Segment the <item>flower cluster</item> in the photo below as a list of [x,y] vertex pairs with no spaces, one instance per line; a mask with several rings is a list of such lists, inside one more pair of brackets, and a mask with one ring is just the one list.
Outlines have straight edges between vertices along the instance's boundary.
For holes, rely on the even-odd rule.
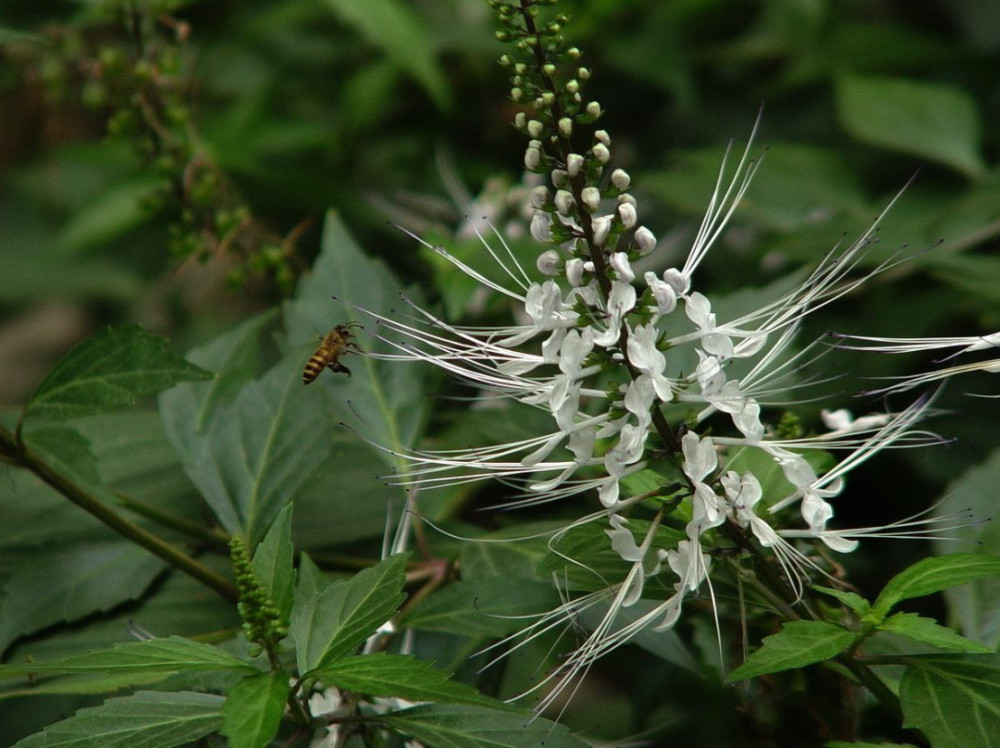
[[[854,418],[845,411],[823,414],[827,431],[812,435],[769,425],[761,418],[770,396],[794,387],[798,369],[830,347],[792,347],[803,317],[859,288],[869,278],[904,260],[898,255],[861,270],[878,221],[853,243],[831,250],[803,281],[762,307],[724,320],[695,282],[696,272],[733,214],[758,165],[748,145],[733,168],[724,160],[706,213],[683,263],[658,272],[633,270],[658,244],[653,232],[641,223],[628,172],[612,167],[612,140],[605,130],[594,130],[577,149],[583,128],[601,115],[598,102],[584,103],[581,91],[591,72],[578,66],[566,82],[556,83],[556,61],[578,61],[579,51],[562,45],[561,18],[536,27],[537,3],[524,2],[519,10],[498,1],[502,39],[512,43],[520,55],[500,59],[512,75],[511,99],[528,107],[513,122],[529,139],[523,165],[548,181],[531,192],[531,236],[542,246],[536,268],[547,279],[534,281],[497,232],[479,238],[510,281],[500,284],[454,258],[443,247],[431,247],[493,291],[507,296],[523,310],[523,324],[485,328],[456,327],[418,308],[414,324],[372,313],[383,330],[382,339],[396,349],[385,358],[427,361],[479,388],[548,411],[555,426],[549,433],[515,442],[461,451],[408,453],[413,468],[399,481],[422,488],[493,477],[524,486],[519,505],[595,494],[600,505],[552,538],[554,546],[567,531],[587,522],[604,521],[609,545],[629,568],[621,582],[568,601],[523,632],[524,641],[597,605],[605,612],[588,638],[551,677],[563,686],[600,656],[646,627],[663,630],[676,623],[685,597],[706,583],[719,540],[777,564],[795,598],[811,571],[823,572],[803,541],[818,541],[837,552],[851,552],[862,536],[926,534],[927,522],[911,518],[886,528],[832,529],[833,500],[843,489],[845,475],[884,448],[924,445],[939,438],[917,426],[929,411],[932,398],[922,397],[901,411]],[[617,617],[643,597],[644,586],[654,577],[671,593],[630,622]],[[630,492],[628,478],[646,470],[662,490]],[[659,529],[666,522],[683,526],[683,539],[664,546]],[[654,514],[651,523],[628,519],[640,504]],[[747,453],[755,454],[776,470],[748,467]],[[831,451],[845,455],[832,468],[822,469]]]

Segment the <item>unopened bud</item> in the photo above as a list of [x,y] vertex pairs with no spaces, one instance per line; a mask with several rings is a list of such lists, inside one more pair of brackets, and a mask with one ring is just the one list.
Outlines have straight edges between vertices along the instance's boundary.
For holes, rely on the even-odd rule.
[[584,265],[584,261],[579,258],[573,258],[565,262],[565,271],[567,280],[571,286],[578,287],[583,285]]
[[593,237],[594,244],[599,247],[603,245],[609,235],[611,227],[611,216],[602,216],[597,218],[593,219],[592,223]]
[[580,89],[580,85],[579,81],[575,79],[572,79],[566,83],[565,88],[566,91],[571,94],[578,94]]
[[532,141],[532,145],[529,145],[525,152],[524,161],[525,168],[531,171],[535,171],[539,168],[541,161],[541,151],[539,147],[533,144],[538,142],[536,141]]
[[577,71],[577,78],[583,81],[588,81],[591,75],[591,72],[588,68],[584,67],[580,67]]
[[630,177],[628,173],[622,169],[618,168],[613,171],[611,175],[611,181],[615,188],[621,191],[628,189],[630,182]]
[[626,252],[614,252],[611,256],[609,262],[611,266],[618,274],[621,280],[629,283],[634,280],[635,276],[634,272],[631,267]]
[[599,189],[596,187],[590,186],[583,189],[581,193],[581,201],[587,211],[593,213],[598,209],[601,197]]
[[563,263],[558,253],[554,250],[549,249],[543,252],[539,255],[536,262],[536,266],[540,273],[547,276],[554,276],[560,274]]
[[527,118],[526,113],[522,111],[523,112],[517,112],[514,118],[514,124],[517,129],[522,130],[526,129],[527,122]]
[[532,218],[530,225],[530,233],[533,239],[541,244],[549,243],[551,239],[551,233],[549,217],[545,212],[540,211],[536,211]]
[[610,136],[606,130],[601,129],[594,132],[594,136],[595,140],[600,143],[609,148],[610,148],[611,142]]
[[607,164],[611,157],[609,149],[603,143],[599,143],[593,146],[592,152],[597,161],[602,165]]
[[528,134],[533,138],[540,138],[544,131],[543,123],[537,120],[533,119],[528,121],[527,126]]
[[554,200],[558,213],[565,216],[570,215],[575,207],[575,201],[570,191],[563,189],[559,189],[555,195]]
[[634,241],[639,251],[640,255],[646,255],[653,251],[657,242],[654,234],[649,229],[644,226],[640,226],[636,231],[634,235]]
[[592,101],[587,104],[586,109],[586,113],[591,117],[597,119],[601,114],[601,109],[600,104],[596,101]]
[[570,153],[567,158],[567,172],[570,178],[575,178],[579,173],[584,164],[584,159],[580,154]]
[[554,168],[551,173],[552,184],[558,188],[563,187],[566,183],[568,174],[564,169]]
[[568,117],[562,117],[558,122],[558,129],[561,136],[567,139],[572,135],[572,119]]
[[572,59],[578,59],[582,54],[579,48],[575,47],[571,47],[566,50],[567,55]]
[[633,228],[637,222],[637,212],[635,208],[632,204],[626,202],[618,205],[618,213],[623,226],[627,230]]
[[510,90],[510,96],[511,100],[517,102],[522,100],[524,91],[521,88],[515,87]]
[[556,71],[556,66],[551,63],[547,63],[542,66],[542,70],[543,74],[550,77],[554,75]]
[[530,203],[533,208],[540,209],[544,207],[548,203],[549,197],[549,189],[543,185],[540,185],[533,188],[530,194]]

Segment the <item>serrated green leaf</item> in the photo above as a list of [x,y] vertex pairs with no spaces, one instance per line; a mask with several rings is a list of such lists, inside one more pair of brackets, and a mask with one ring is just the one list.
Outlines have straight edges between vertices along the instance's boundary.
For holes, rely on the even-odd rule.
[[54,695],[59,694],[66,695],[111,694],[118,691],[133,690],[137,687],[159,683],[171,677],[171,673],[120,673],[112,675],[104,673],[90,673],[81,675],[53,676],[38,678],[34,676],[23,688],[12,688],[0,690],[0,701],[28,696]]
[[854,611],[860,616],[866,615],[870,610],[870,604],[858,594],[852,592],[833,589],[818,585],[814,585],[812,589],[835,598]]
[[793,621],[784,623],[780,632],[764,638],[762,646],[741,665],[727,675],[727,681],[733,682],[800,667],[830,659],[842,652],[855,640],[855,634],[839,625],[818,621]]
[[296,644],[296,655],[300,676],[329,665],[351,653],[396,613],[397,608],[405,598],[402,592],[407,554],[397,554],[368,569],[363,570],[350,579],[322,585],[324,580],[316,576],[317,572],[305,569],[300,565],[299,583],[291,616],[290,632]]
[[88,484],[97,484],[101,482],[97,470],[97,459],[91,450],[89,441],[76,429],[60,425],[42,427],[25,429],[24,440],[29,450],[36,453],[51,466]]
[[172,637],[129,642],[108,649],[64,658],[60,660],[27,663],[22,665],[0,665],[0,675],[7,676],[43,673],[87,673],[92,672],[115,673],[125,672],[150,673],[226,670],[259,672],[254,666],[213,646],[181,637]]
[[926,158],[951,167],[971,177],[981,176],[985,169],[980,152],[981,129],[980,116],[973,98],[961,89],[948,85],[882,77],[849,75],[839,79],[836,88],[837,113],[842,126],[859,140]]
[[420,706],[379,716],[379,721],[436,748],[536,748],[541,745],[547,748],[585,748],[588,743],[571,735],[566,727],[525,713],[515,713],[474,706],[451,705],[447,706]]
[[277,733],[290,689],[288,674],[283,671],[256,674],[245,677],[230,688],[226,701],[222,708],[223,724],[220,733],[228,738],[228,745],[234,748],[264,748]]
[[16,639],[62,621],[75,621],[94,613],[106,611],[124,602],[138,599],[167,564],[146,550],[123,540],[115,539],[80,544],[55,550],[45,549],[20,557],[20,563],[7,580],[0,595],[0,654]]
[[892,578],[886,585],[872,607],[872,613],[880,619],[884,617],[892,607],[902,600],[928,595],[978,579],[1000,575],[1000,557],[981,554],[969,554],[965,553],[923,559]]
[[145,332],[137,325],[120,327],[109,327],[93,335],[66,354],[41,383],[27,405],[25,417],[41,417],[62,420],[132,405],[139,396],[156,394],[180,382],[210,379],[213,375],[167,349],[165,340]]
[[900,683],[899,694],[904,716],[903,726],[918,729],[927,736],[934,748],[967,748],[971,746],[986,748],[1000,745],[1000,655],[932,655],[907,658],[907,665]]
[[490,706],[497,709],[506,709],[505,705],[488,698],[466,684],[451,680],[451,674],[434,667],[431,663],[409,656],[378,653],[370,655],[344,658],[328,666],[317,669],[313,675],[325,684],[372,697],[395,697],[417,702],[432,702],[446,704],[466,704]]
[[167,433],[178,452],[185,470],[227,531],[244,536],[251,547],[258,544],[282,508],[293,500],[327,456],[335,424],[301,385],[301,365],[288,357],[273,368],[261,380],[246,382],[232,400],[217,403],[211,419],[199,433],[198,428],[202,399],[210,394],[186,385],[164,394],[159,401]]
[[960,650],[972,653],[989,653],[991,649],[963,637],[951,629],[942,626],[932,619],[923,617],[913,613],[898,613],[887,618],[879,627],[880,630],[901,635],[923,643],[942,648]]
[[[390,316],[403,303],[399,296],[405,291],[384,264],[363,254],[335,212],[329,212],[324,227],[321,253],[314,265],[312,274],[302,280],[294,300],[286,306],[285,319],[289,347],[303,349],[298,361],[303,367],[314,349],[317,337],[326,333],[337,323],[356,322],[371,328],[375,323],[357,307]],[[353,377],[322,376],[311,388],[321,385],[330,415],[339,414],[342,422],[359,423],[364,435],[388,450],[399,453],[412,448],[421,431],[428,407],[428,399],[425,391],[426,367],[404,365],[396,361],[382,361],[366,356],[364,352],[390,352],[396,350],[378,339],[372,329],[358,329],[355,336],[361,351],[350,362]],[[382,452],[388,464],[405,470],[407,462]],[[419,305],[420,293],[407,290],[406,296]]]
[[[24,436],[29,448],[58,472],[83,485],[109,505],[117,505],[120,499],[113,491],[154,504],[156,508],[202,523],[204,508],[178,462],[176,454],[166,438],[158,414],[152,411],[129,410],[81,418],[72,422],[73,429],[46,424],[38,427],[26,426]],[[27,471],[0,464],[0,482],[4,487],[4,530],[0,534],[0,549],[29,548],[44,545],[73,546],[81,541],[119,537],[95,518],[85,513]],[[132,520],[147,527],[152,523],[139,515]],[[43,430],[52,434],[40,436]]]
[[291,538],[291,526],[292,506],[288,505],[279,513],[264,539],[253,554],[252,563],[253,569],[267,596],[279,612],[283,623],[288,623],[294,596],[295,582],[295,571],[293,566],[294,550]]
[[401,70],[411,74],[421,83],[440,108],[446,110],[451,108],[451,96],[442,71],[435,58],[429,35],[421,20],[411,8],[398,0],[366,0],[363,7],[352,0],[326,0],[326,4],[346,23],[351,24],[371,42],[379,47]]
[[191,742],[217,731],[222,723],[221,708],[224,701],[223,697],[210,694],[190,692],[175,692],[165,693],[145,691],[130,696],[110,699],[100,706],[81,710],[74,716],[45,728],[42,732],[19,741],[13,748],[134,748],[141,745],[169,748]]

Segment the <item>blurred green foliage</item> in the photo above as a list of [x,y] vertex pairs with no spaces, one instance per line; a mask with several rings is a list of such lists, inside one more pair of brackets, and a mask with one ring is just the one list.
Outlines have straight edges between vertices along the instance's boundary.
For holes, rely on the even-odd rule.
[[[434,241],[448,239],[460,257],[473,256],[478,243],[463,233],[465,216],[515,221],[523,143],[514,128],[489,7],[473,0],[249,0],[233,3],[186,0],[0,0],[0,391],[4,406],[20,405],[69,346],[105,322],[138,322],[187,349],[278,303],[319,254],[323,215],[333,208],[367,254],[381,259],[404,284],[417,283],[452,316],[495,317],[505,310],[471,295],[437,259],[386,219]],[[1000,76],[1000,2],[908,0],[565,0],[573,19],[567,32],[593,70],[590,92],[604,107],[617,163],[631,173],[642,219],[666,245],[655,261],[665,266],[681,258],[705,208],[727,140],[747,138],[763,106],[758,148],[764,161],[731,228],[702,267],[699,282],[719,293],[750,292],[818,259],[839,240],[859,234],[906,183],[907,189],[883,224],[876,259],[904,247],[913,259],[810,324],[813,336],[831,330],[879,335],[972,335],[1000,330]],[[967,393],[997,393],[996,382],[984,375],[956,382],[945,396],[936,429],[959,442],[932,457],[893,453],[851,484],[853,500],[837,506],[846,523],[875,524],[921,510],[994,448],[1000,400],[970,399]],[[612,696],[571,708],[566,717],[614,735],[656,729],[687,745],[735,745],[741,733],[725,690],[683,673],[643,690],[642,662],[623,658],[603,675]],[[205,602],[189,580],[172,577],[140,604],[169,633],[192,634],[234,625],[234,616]],[[324,483],[316,482],[309,518],[296,514],[297,541],[312,548],[376,547],[384,495],[358,520],[321,516]],[[850,560],[854,582],[872,587],[927,548],[916,544],[868,547]],[[164,481],[167,499],[197,517],[193,492],[172,456],[131,465],[120,480]],[[68,697],[58,695],[36,713],[0,702],[0,744],[30,732],[68,707]],[[153,440],[168,454],[162,425],[146,413],[92,429],[95,449],[107,451],[117,433]],[[931,364],[927,359],[854,354],[836,359],[844,374],[896,375]],[[109,643],[113,625],[95,614],[48,647]],[[431,421],[443,443],[498,426],[471,418],[457,426],[440,410]],[[35,547],[27,518],[0,569],[7,580]],[[94,531],[60,504],[50,516],[76,534]],[[824,406],[870,407],[837,395]],[[434,507],[444,515],[460,501],[448,495]],[[686,720],[685,710],[708,711],[717,718]],[[431,642],[426,648],[445,657],[450,645]],[[713,634],[692,631],[711,651]],[[334,482],[340,473],[328,464],[322,473]],[[194,613],[176,621],[178,604]]]

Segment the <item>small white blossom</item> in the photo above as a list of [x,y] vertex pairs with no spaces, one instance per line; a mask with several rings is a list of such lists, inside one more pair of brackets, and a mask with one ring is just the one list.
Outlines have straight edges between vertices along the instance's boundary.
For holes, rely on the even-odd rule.
[[637,213],[635,207],[631,204],[627,202],[619,205],[618,208],[619,217],[623,225],[626,230],[633,228],[637,222]]
[[565,263],[565,269],[567,280],[571,286],[576,287],[583,285],[584,265],[583,260],[576,258],[572,258]]
[[636,245],[641,255],[647,255],[655,249],[657,241],[654,234],[646,226],[640,226],[636,231],[634,237]]
[[616,168],[611,174],[611,182],[616,189],[620,191],[627,190],[631,182],[629,174],[624,170],[620,168]]
[[539,167],[541,162],[542,156],[541,142],[537,140],[532,140],[527,148],[525,152],[524,162],[525,168],[531,171],[536,171]]
[[609,216],[600,216],[592,219],[593,242],[595,246],[602,247],[610,233],[612,225],[612,218]]
[[577,177],[584,164],[584,159],[582,155],[574,153],[572,153],[567,156],[566,165],[566,172],[571,179]]
[[542,211],[536,211],[532,218],[530,226],[530,234],[535,241],[543,244],[547,244],[551,242],[551,238],[550,218],[548,214]]
[[547,250],[539,255],[536,264],[537,268],[543,275],[552,276],[561,274],[563,264],[562,259],[555,250]]
[[595,158],[600,164],[605,165],[610,161],[611,155],[608,147],[601,143],[599,143],[593,146],[592,151]]
[[661,315],[665,315],[669,314],[676,308],[677,300],[676,294],[671,286],[657,277],[651,270],[644,273],[644,279],[652,294],[657,303],[657,312]]
[[600,203],[601,197],[599,189],[596,187],[590,186],[585,188],[581,192],[581,200],[585,209],[591,213],[595,212],[598,208]]
[[544,185],[540,185],[533,188],[530,194],[530,203],[531,207],[537,210],[543,208],[548,203],[549,197],[549,191]]
[[631,283],[634,279],[635,275],[629,262],[627,254],[623,252],[613,252],[609,259],[609,264],[617,273],[619,278],[624,281]]
[[560,215],[566,216],[571,214],[575,206],[575,201],[570,190],[561,189],[556,192],[554,200],[557,210]]

